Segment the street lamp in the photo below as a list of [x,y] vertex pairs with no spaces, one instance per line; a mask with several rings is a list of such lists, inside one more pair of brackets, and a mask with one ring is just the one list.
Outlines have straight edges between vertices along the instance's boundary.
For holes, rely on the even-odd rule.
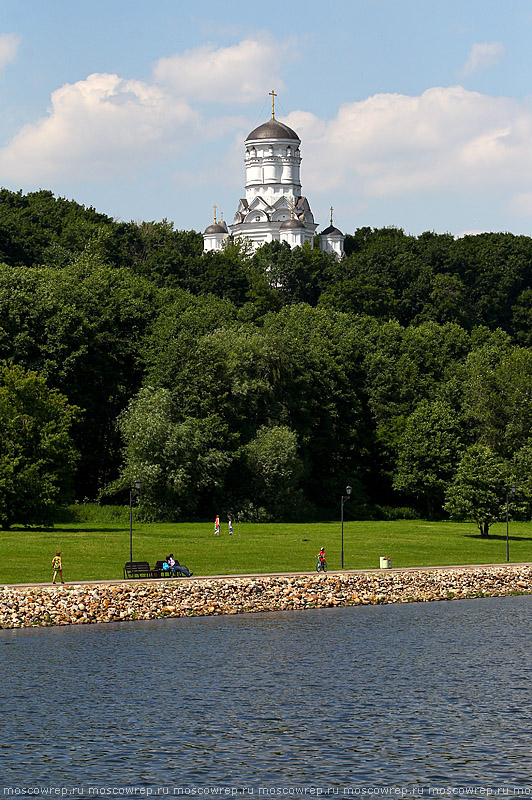
[[344,502],[350,499],[352,488],[351,486],[346,486],[346,496],[342,495],[341,500],[341,569],[345,568],[344,567]]
[[129,506],[130,537],[130,564],[134,563],[133,562],[132,553],[132,534],[133,530],[132,521],[132,511],[133,497],[138,497],[140,493],[142,482],[138,477],[135,482],[135,488],[136,492],[134,496],[133,493],[133,487],[130,487]]
[[507,562],[509,562],[509,498],[515,496],[516,490],[516,486],[517,485],[513,484],[506,494],[506,544]]

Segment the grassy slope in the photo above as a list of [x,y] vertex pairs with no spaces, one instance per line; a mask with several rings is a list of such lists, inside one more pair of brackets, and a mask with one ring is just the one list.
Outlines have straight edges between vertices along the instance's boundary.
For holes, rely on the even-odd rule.
[[[214,536],[212,523],[146,524],[135,523],[133,533],[133,560],[148,560],[152,565],[171,551],[197,575],[257,572],[314,571],[317,551],[324,544],[330,569],[340,569],[341,529],[339,522],[312,524],[244,524],[235,526],[235,534],[229,538],[226,523],[219,538]],[[380,555],[392,557],[394,567],[484,563],[503,563],[506,559],[506,527],[504,523],[493,525],[489,540],[482,541],[474,524],[432,523],[424,521],[362,522],[344,523],[344,565],[346,569],[378,568]],[[56,550],[62,551],[65,580],[120,579],[124,562],[129,559],[129,526],[119,523],[91,523],[57,525],[54,529],[36,530],[15,529],[0,534],[0,583],[38,582],[51,580],[50,561]],[[532,523],[510,522],[510,559],[515,562],[532,560]]]

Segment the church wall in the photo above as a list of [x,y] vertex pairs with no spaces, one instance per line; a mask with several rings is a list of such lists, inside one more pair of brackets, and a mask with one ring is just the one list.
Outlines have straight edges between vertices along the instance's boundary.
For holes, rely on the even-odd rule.
[[262,184],[262,168],[260,164],[248,164],[246,168],[246,185],[253,183]]
[[298,180],[298,175],[296,178],[296,170],[295,165],[287,160],[284,160],[282,166],[281,183],[294,183]]
[[[258,139],[246,139],[244,160],[245,168],[245,200],[241,201],[230,230],[234,238],[247,238],[255,249],[270,241],[286,241],[292,249],[308,241],[313,248],[316,225],[307,199],[303,197],[300,176],[301,155],[297,135],[290,128],[288,138],[277,138],[277,131],[284,126],[275,122],[272,114],[272,120],[257,129]],[[320,239],[320,247],[342,256],[342,243],[325,242]],[[215,241],[204,235],[205,250],[221,249],[224,240]],[[282,223],[288,221],[293,216],[304,224],[304,228],[289,227],[281,230]],[[268,138],[260,137],[268,130]]]
[[344,254],[343,247],[343,239],[338,238],[334,238],[320,235],[319,240],[320,249],[327,252],[333,253],[340,258],[342,258]]
[[221,250],[223,249],[223,245],[228,236],[227,234],[213,234],[211,235],[204,235],[204,250],[205,252]]
[[264,183],[280,183],[280,167],[279,162],[272,159],[266,159],[263,164],[263,179]]

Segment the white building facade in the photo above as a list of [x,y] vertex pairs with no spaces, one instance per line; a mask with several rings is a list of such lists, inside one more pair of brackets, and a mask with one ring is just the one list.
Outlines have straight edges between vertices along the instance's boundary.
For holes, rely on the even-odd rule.
[[[300,173],[301,157],[300,148],[301,142],[296,132],[276,119],[272,102],[272,118],[252,131],[245,140],[245,197],[240,200],[233,221],[228,230],[215,222],[206,229],[204,235],[204,251],[222,249],[230,234],[234,240],[244,238],[251,242],[254,249],[273,241],[287,242],[292,249],[308,242],[312,248],[317,227],[308,200],[302,193]],[[319,235],[319,248],[335,253],[339,257],[343,256],[343,234],[332,225]]]

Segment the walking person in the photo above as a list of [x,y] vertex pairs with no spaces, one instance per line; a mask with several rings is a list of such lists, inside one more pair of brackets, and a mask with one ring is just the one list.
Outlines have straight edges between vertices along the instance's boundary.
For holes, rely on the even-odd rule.
[[52,569],[54,570],[53,575],[52,583],[56,585],[56,576],[59,571],[60,578],[62,585],[64,582],[62,572],[62,565],[61,552],[57,551],[55,555],[52,559]]
[[219,515],[216,515],[215,522],[215,526],[214,535],[219,535],[220,533],[220,520]]
[[228,521],[228,525],[229,535],[231,535],[233,534],[233,530],[232,521],[230,517],[229,517]]

